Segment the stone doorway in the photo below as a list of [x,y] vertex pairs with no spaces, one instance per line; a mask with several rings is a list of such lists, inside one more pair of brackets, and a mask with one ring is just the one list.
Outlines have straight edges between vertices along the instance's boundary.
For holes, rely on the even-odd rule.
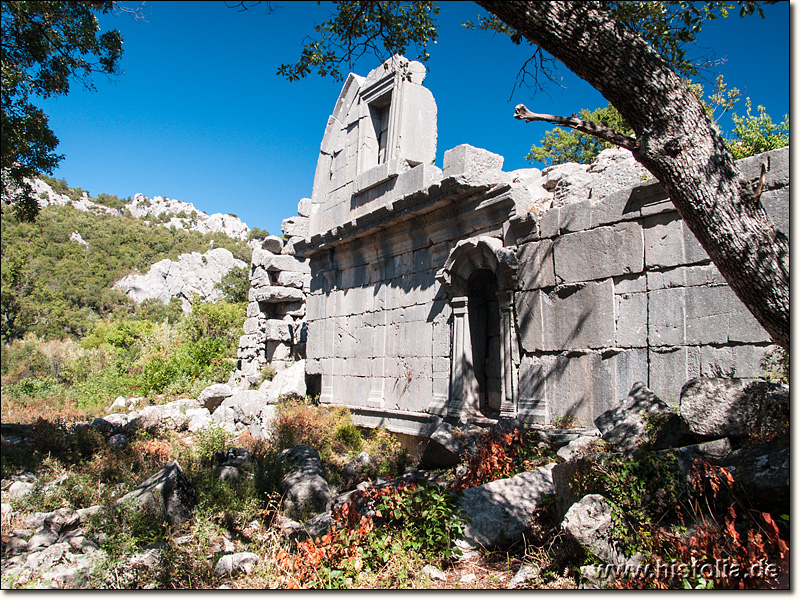
[[436,277],[448,293],[453,314],[451,344],[451,367],[449,393],[446,405],[446,416],[464,421],[513,417],[516,413],[518,386],[516,376],[519,354],[513,316],[513,291],[516,284],[517,260],[514,252],[502,246],[500,240],[484,236],[459,241]]
[[501,336],[499,303],[497,296],[497,279],[494,273],[486,269],[477,269],[469,278],[467,284],[467,306],[473,364],[470,376],[474,381],[472,387],[474,391],[473,410],[488,418],[498,418],[501,406],[502,384]]

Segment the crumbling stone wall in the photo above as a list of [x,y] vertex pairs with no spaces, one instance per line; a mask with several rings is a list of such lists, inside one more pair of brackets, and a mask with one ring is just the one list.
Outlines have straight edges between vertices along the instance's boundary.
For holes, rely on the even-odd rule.
[[305,358],[306,334],[306,295],[309,289],[311,279],[308,261],[294,256],[294,245],[308,234],[309,199],[302,199],[298,206],[298,215],[284,220],[282,224],[283,237],[269,236],[252,253],[250,272],[251,287],[248,294],[247,318],[244,324],[244,334],[239,341],[237,369],[231,374],[229,383],[246,387],[260,382],[264,368],[268,364],[278,372],[292,363]]

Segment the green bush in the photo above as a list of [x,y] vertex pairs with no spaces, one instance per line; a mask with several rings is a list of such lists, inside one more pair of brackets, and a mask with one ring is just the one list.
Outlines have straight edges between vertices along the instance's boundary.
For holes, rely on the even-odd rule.
[[233,436],[224,428],[217,425],[210,425],[198,431],[195,437],[195,442],[194,449],[196,458],[201,464],[210,463],[213,456],[216,452],[227,450],[233,442]]

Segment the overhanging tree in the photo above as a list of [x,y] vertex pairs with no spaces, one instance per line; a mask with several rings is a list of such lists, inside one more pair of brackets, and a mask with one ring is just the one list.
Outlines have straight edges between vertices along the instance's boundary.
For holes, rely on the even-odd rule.
[[[789,350],[789,240],[776,229],[759,201],[762,186],[744,177],[700,101],[680,76],[697,72],[686,56],[685,45],[694,41],[705,21],[727,15],[730,2],[654,2],[476,1],[494,16],[481,26],[508,34],[517,44],[524,39],[537,47],[534,57],[540,67],[546,62],[545,51],[599,91],[616,109],[634,131],[629,136],[602,125],[574,117],[536,114],[519,104],[516,118],[547,121],[574,128],[625,148],[661,182],[681,216],[734,291],[779,346]],[[294,80],[316,70],[319,75],[341,76],[339,69],[370,50],[382,58],[395,53],[404,54],[410,44],[420,48],[418,58],[426,60],[425,45],[437,35],[433,18],[439,13],[435,2],[338,2],[335,16],[315,28],[319,39],[306,43],[298,63],[282,66],[279,72]],[[742,17],[761,10],[756,2],[738,2]]]
[[63,157],[55,152],[59,140],[49,126],[46,114],[31,102],[32,97],[45,98],[68,93],[71,80],[77,81],[93,90],[90,78],[93,73],[115,74],[122,52],[122,38],[117,30],[100,33],[95,13],[107,13],[115,6],[112,1],[17,1],[1,3],[2,29],[2,50],[0,57],[2,68],[2,144],[0,170],[2,174],[2,200],[4,204],[13,205],[18,216],[32,221],[38,213],[38,203],[26,181],[40,173],[51,173]]

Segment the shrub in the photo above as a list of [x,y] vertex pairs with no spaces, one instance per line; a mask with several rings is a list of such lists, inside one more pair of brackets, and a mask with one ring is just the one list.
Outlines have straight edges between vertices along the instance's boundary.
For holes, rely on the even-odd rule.
[[216,425],[210,425],[198,431],[195,437],[195,455],[198,461],[202,464],[210,463],[215,453],[219,451],[225,451],[230,447],[233,441],[233,437],[224,427]]

